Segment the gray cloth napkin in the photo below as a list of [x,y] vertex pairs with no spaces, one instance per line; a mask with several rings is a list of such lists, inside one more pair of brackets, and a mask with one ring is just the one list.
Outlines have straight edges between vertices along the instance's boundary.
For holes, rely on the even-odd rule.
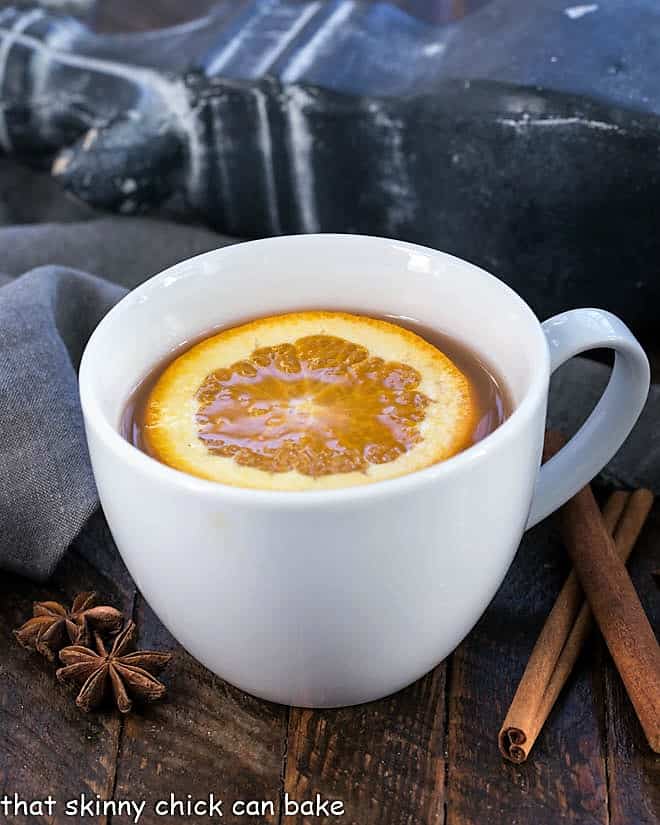
[[130,288],[177,261],[226,244],[232,240],[202,228],[163,220],[101,216],[63,195],[48,176],[33,173],[4,159],[0,161],[0,567],[37,579],[46,579],[99,504],[87,453],[77,389],[77,368],[87,339],[102,316]]
[[[86,208],[63,200],[45,176],[34,175],[0,162],[0,225],[0,260],[0,326],[0,567],[37,579],[46,579],[99,504],[86,451],[77,387],[77,368],[85,343],[98,321],[125,292],[152,274],[184,258],[232,242],[227,238],[197,227],[146,218],[99,217]],[[654,387],[647,407],[632,436],[604,473],[605,480],[624,485],[647,485],[660,492],[660,437],[656,433],[660,412],[660,387]],[[610,370],[585,359],[573,359],[553,379],[551,422],[572,433],[596,401]]]

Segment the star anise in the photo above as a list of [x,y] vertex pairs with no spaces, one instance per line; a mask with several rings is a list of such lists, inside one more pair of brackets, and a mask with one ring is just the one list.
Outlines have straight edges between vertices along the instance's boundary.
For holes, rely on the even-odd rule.
[[59,656],[64,666],[57,671],[56,676],[61,682],[72,682],[81,686],[75,702],[78,707],[87,712],[100,705],[111,689],[117,707],[123,713],[128,713],[132,707],[132,698],[145,702],[156,701],[164,696],[167,688],[153,675],[161,672],[172,658],[172,654],[146,650],[129,652],[134,646],[136,626],[129,620],[108,651],[100,634],[94,633],[94,649],[80,645],[68,646],[61,650]]
[[123,614],[118,610],[108,605],[96,605],[97,594],[93,592],[83,592],[76,596],[70,609],[55,601],[36,602],[33,607],[33,617],[14,632],[16,638],[24,647],[36,650],[54,662],[58,652],[67,644],[89,645],[91,629],[101,632],[110,633],[118,631],[123,622]]

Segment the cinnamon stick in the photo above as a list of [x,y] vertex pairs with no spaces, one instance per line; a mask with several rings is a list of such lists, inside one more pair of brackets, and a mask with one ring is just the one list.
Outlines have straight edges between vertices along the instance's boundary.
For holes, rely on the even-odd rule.
[[[584,597],[575,571],[571,571],[543,627],[499,734],[499,744],[502,755],[516,763],[525,761],[573,668],[581,650],[593,627],[593,618],[589,606]],[[632,494],[621,491],[611,495],[603,511],[603,520],[608,531],[614,534],[617,551],[624,563],[629,556],[652,505],[654,495],[646,490],[639,490]]]
[[[612,538],[607,531],[591,489],[588,484],[559,510],[559,524],[565,545],[594,616],[623,682],[649,744],[656,753],[660,751],[660,648],[624,565],[617,553]],[[547,439],[550,446],[557,450],[564,439],[558,434],[549,432]]]

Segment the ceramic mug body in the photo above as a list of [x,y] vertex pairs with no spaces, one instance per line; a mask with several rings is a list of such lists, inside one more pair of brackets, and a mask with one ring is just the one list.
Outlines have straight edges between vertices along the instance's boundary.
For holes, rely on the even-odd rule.
[[[567,498],[607,461],[634,423],[648,389],[648,365],[632,335],[614,316],[591,309],[556,318],[544,330],[526,303],[500,281],[474,266],[440,252],[396,241],[359,236],[309,235],[268,239],[227,247],[178,264],[133,291],[106,316],[90,339],[80,369],[80,391],[91,458],[102,506],[122,557],[145,597],[174,636],[207,667],[247,692],[278,702],[307,706],[337,706],[373,700],[407,685],[441,661],[471,629],[502,582],[529,519],[534,497],[534,521]],[[195,478],[166,467],[137,450],[120,436],[120,420],[133,390],[172,350],[210,330],[261,316],[312,308],[409,317],[454,337],[482,357],[504,381],[515,409],[509,419],[487,438],[452,459],[403,477],[365,486],[314,492],[277,492],[235,488]],[[618,367],[605,398],[581,435],[553,461],[554,470],[538,481],[551,365],[596,344],[617,348]],[[607,431],[606,445],[591,450]]]

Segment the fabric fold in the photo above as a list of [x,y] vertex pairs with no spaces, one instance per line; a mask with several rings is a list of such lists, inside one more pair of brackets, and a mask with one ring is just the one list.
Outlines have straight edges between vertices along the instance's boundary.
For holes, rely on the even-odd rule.
[[33,271],[0,288],[0,400],[1,410],[0,443],[0,517],[2,521],[0,564],[3,568],[38,579],[47,577],[97,506],[97,497],[88,457],[78,396],[77,367],[85,341],[98,321],[125,292],[121,287],[83,273],[59,267],[44,267]]
[[[235,241],[205,229],[153,218],[99,217],[87,209],[66,203],[47,179],[14,167],[9,186],[0,190],[0,221],[35,220],[29,224],[0,226],[0,289],[0,568],[41,580],[47,578],[99,504],[89,462],[78,395],[77,370],[85,344],[99,320],[128,289],[180,260]],[[625,487],[646,486],[660,494],[660,386],[654,386],[636,429],[602,475],[602,481]],[[572,435],[596,402],[611,372],[606,366],[579,357],[564,365],[552,381],[548,418],[553,425]],[[65,222],[35,222],[52,220],[55,214]],[[0,173],[8,166],[0,160]]]

